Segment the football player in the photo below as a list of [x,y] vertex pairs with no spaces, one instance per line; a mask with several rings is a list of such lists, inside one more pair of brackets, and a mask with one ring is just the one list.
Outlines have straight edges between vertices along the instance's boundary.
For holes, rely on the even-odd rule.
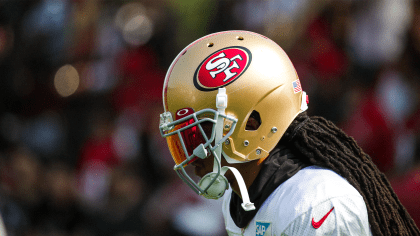
[[[240,31],[226,31],[212,34],[196,40],[181,51],[170,66],[165,79],[163,91],[164,112],[160,118],[160,133],[166,139],[175,163],[175,170],[183,181],[197,193],[211,199],[223,198],[223,214],[228,235],[419,235],[419,230],[396,196],[384,174],[380,172],[372,162],[370,157],[359,148],[354,140],[332,123],[320,117],[309,117],[305,112],[308,106],[308,98],[301,85],[294,66],[281,47],[266,37],[252,32]],[[196,183],[187,168],[192,165],[200,180]]]

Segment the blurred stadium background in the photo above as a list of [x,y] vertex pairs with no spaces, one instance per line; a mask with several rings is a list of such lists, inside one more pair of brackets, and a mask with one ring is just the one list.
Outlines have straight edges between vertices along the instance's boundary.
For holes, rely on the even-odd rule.
[[9,235],[38,236],[42,235],[77,236],[115,235],[120,236],[167,235],[225,235],[219,201],[206,200],[196,196],[175,174],[171,157],[158,131],[158,115],[162,112],[161,90],[166,70],[179,51],[195,39],[214,32],[234,29],[249,30],[266,35],[281,45],[290,56],[300,76],[303,88],[310,96],[309,114],[323,116],[333,121],[355,138],[382,171],[386,173],[403,203],[420,227],[420,117],[420,2],[411,0],[144,0],[0,0],[0,211]]

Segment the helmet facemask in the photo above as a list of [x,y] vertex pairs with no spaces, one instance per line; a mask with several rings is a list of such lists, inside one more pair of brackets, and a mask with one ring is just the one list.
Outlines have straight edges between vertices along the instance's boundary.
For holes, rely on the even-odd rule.
[[[175,162],[174,169],[184,182],[185,182],[198,194],[206,196],[206,192],[209,188],[218,178],[221,172],[221,156],[218,152],[218,147],[221,147],[223,142],[233,133],[237,122],[236,118],[222,114],[212,109],[204,109],[197,112],[190,108],[184,108],[177,111],[176,119],[173,121],[171,112],[166,112],[161,114],[160,129],[161,135],[167,139],[169,149]],[[193,181],[184,168],[199,158],[204,159],[213,156],[215,160],[215,164],[213,169],[216,174],[209,183],[200,186]],[[232,127],[230,131],[222,138],[216,139],[216,127],[219,119],[223,120],[226,119],[231,121]],[[211,124],[211,132],[206,132],[202,125],[205,123]]]
[[[247,202],[244,201],[244,209],[249,210],[255,209],[252,203],[250,203],[247,191],[243,180],[238,171],[234,167],[221,167],[222,145],[234,131],[238,120],[234,117],[225,114],[224,111],[227,105],[226,88],[220,88],[216,100],[218,111],[211,109],[204,109],[196,112],[191,108],[184,108],[177,111],[174,121],[170,112],[165,112],[160,115],[160,124],[159,128],[162,136],[167,139],[169,149],[176,164],[174,169],[180,178],[194,191],[198,194],[210,199],[217,199],[223,196],[225,191],[228,187],[228,182],[224,175],[227,170],[231,170],[234,174],[243,193],[242,195],[246,195]],[[198,184],[192,179],[184,168],[199,158],[203,159],[214,156],[213,171],[202,177]],[[223,136],[223,125],[227,119],[230,124],[230,128],[228,133]],[[210,135],[203,127],[204,122],[212,124]]]

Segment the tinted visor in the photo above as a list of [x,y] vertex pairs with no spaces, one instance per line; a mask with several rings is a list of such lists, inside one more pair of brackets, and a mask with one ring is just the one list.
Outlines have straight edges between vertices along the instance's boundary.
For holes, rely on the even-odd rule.
[[[197,124],[193,125],[196,122],[193,117],[179,124],[175,125],[174,129],[169,132],[174,133],[166,138],[171,153],[176,165],[179,165],[189,158],[191,158],[185,165],[189,164],[194,161],[199,157],[192,157],[194,149],[201,144],[207,143],[206,142]],[[177,111],[176,113],[175,120],[181,119],[194,113],[194,110],[190,108],[185,108]],[[192,126],[186,129],[180,130],[190,125]],[[180,137],[182,140],[181,142]]]

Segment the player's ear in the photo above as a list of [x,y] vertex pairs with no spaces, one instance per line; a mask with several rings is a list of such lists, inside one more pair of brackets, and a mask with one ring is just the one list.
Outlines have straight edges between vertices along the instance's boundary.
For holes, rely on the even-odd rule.
[[260,116],[258,112],[254,110],[251,114],[247,121],[245,130],[253,131],[258,129],[261,124],[261,120]]

